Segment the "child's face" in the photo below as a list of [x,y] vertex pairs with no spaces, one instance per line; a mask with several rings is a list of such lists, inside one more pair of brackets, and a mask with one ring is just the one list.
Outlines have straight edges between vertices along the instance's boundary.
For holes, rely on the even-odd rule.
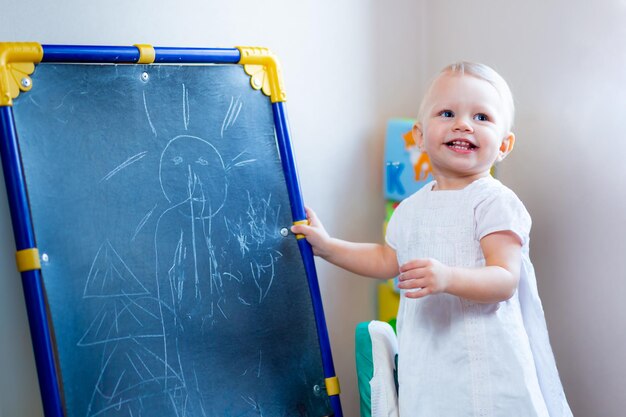
[[444,73],[434,82],[425,106],[423,120],[414,127],[414,135],[417,143],[429,156],[436,179],[438,175],[450,178],[469,178],[487,175],[493,163],[502,159],[511,151],[514,141],[514,136],[507,128],[507,116],[504,104],[496,89],[489,83],[473,76]]

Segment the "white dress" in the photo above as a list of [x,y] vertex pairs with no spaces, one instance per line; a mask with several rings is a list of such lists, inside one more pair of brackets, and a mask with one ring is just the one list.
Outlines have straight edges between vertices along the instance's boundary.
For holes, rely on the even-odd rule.
[[414,300],[402,296],[397,321],[399,361],[399,408],[401,417],[561,417],[572,416],[563,391],[550,345],[543,311],[538,294],[534,271],[528,255],[531,220],[522,203],[512,191],[490,176],[475,181],[462,190],[433,191],[433,181],[400,204],[389,222],[386,239],[388,244],[396,250],[399,266],[415,258],[433,258],[449,266],[466,267],[480,267],[486,264],[480,245],[480,238],[497,231],[513,231],[523,243],[521,275],[518,289],[511,299],[498,303],[484,304],[476,303],[448,294],[437,294]]

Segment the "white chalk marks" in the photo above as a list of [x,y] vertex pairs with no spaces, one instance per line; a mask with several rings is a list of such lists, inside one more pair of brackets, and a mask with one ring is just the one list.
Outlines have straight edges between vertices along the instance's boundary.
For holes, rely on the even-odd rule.
[[147,151],[144,151],[132,156],[125,161],[121,164],[112,170],[100,180],[100,182],[105,181],[107,181],[116,174],[123,169],[136,162],[143,158],[147,153]]
[[230,104],[222,123],[221,130],[221,137],[224,138],[224,133],[232,126],[233,126],[236,121],[243,106],[243,102],[242,102],[240,97],[234,98],[236,97],[231,97]]
[[189,98],[189,92],[184,83],[182,85],[182,99],[183,107],[182,112],[183,118],[183,122],[185,130],[188,130],[189,123],[190,119]]
[[152,132],[153,133],[156,138],[157,136],[157,132],[152,122],[148,108],[148,104],[147,104],[145,91],[142,92],[142,93],[144,108],[147,120]]
[[99,298],[122,297],[137,295],[147,295],[149,292],[136,276],[132,273],[108,240],[102,244],[97,252],[90,269],[84,289],[83,296],[85,298],[95,297]]
[[[221,97],[221,112],[204,137],[198,136],[195,89],[182,82],[172,90],[176,129],[184,135],[163,134],[161,127],[162,107],[152,107],[145,90],[141,94],[138,116],[148,124],[143,130],[146,142],[157,146],[133,150],[107,168],[108,172],[96,183],[100,190],[119,193],[119,211],[133,220],[123,219],[101,236],[100,246],[94,251],[81,295],[85,313],[77,322],[75,344],[92,359],[98,374],[89,380],[91,395],[84,417],[110,417],[158,415],[162,417],[215,417],[214,397],[221,389],[212,382],[212,372],[223,365],[208,352],[211,345],[221,355],[227,354],[219,346],[222,335],[239,325],[242,317],[253,318],[274,300],[283,254],[276,245],[285,239],[279,233],[280,202],[272,194],[252,182],[246,187],[230,184],[244,172],[248,175],[259,170],[255,150],[249,145],[235,149],[233,143],[240,138],[246,108],[240,96]],[[261,350],[261,346],[250,346],[246,359],[233,368],[232,378],[252,378],[257,385],[271,363],[271,352]],[[262,416],[261,398],[243,389],[232,394],[234,401]],[[141,202],[131,200],[136,194]]]
[[143,227],[148,221],[152,215],[152,214],[157,207],[159,203],[155,204],[153,208],[146,213],[139,223],[135,229],[135,231],[132,238],[131,237],[131,241],[135,239]]
[[257,158],[240,160],[239,159],[244,157],[244,156],[249,153],[247,151],[243,151],[231,160],[232,164],[227,167],[227,171],[228,170],[232,169],[232,167],[242,167],[246,165],[251,164],[257,161]]

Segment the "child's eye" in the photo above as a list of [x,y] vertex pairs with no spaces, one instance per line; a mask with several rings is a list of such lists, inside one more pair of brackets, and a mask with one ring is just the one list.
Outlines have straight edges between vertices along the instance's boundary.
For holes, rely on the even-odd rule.
[[474,116],[475,120],[482,121],[488,121],[490,120],[488,116],[486,114],[482,113],[479,113]]
[[454,117],[454,113],[452,111],[448,110],[444,110],[439,113],[439,114],[441,117],[448,118]]

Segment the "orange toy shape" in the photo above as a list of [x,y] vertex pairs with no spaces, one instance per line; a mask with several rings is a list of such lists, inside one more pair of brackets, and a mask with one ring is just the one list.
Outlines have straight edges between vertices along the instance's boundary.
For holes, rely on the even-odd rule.
[[425,153],[420,151],[414,139],[411,130],[403,135],[403,138],[405,142],[405,147],[410,155],[410,159],[414,169],[415,177],[416,181],[426,180],[428,176],[432,171],[432,167],[428,155]]

